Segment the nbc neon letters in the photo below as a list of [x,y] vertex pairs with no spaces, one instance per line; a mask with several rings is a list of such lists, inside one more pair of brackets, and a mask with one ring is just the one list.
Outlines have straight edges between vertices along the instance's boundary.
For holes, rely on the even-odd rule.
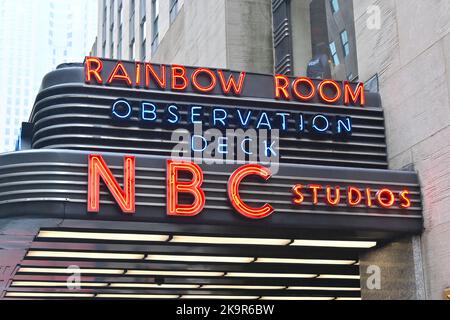
[[[317,184],[294,184],[291,195],[287,194],[291,198],[293,206],[310,205],[316,206],[321,205],[336,206],[341,205],[351,207],[361,206],[368,208],[375,206],[386,209],[393,207],[408,209],[411,205],[410,192],[404,188],[400,191],[394,191],[388,188],[382,188],[378,190],[373,190],[369,187],[343,186],[328,186]],[[167,160],[166,165],[166,213],[170,216],[195,216],[202,212],[207,201],[202,185],[204,180],[203,171],[197,164],[185,161]],[[87,212],[100,212],[100,179],[104,182],[122,212],[129,214],[135,213],[135,158],[131,156],[124,156],[124,179],[122,189],[101,155],[88,155],[88,187]],[[230,175],[227,185],[227,195],[232,208],[238,213],[247,218],[254,219],[261,219],[272,215],[277,210],[269,203],[263,203],[258,206],[249,206],[239,193],[241,183],[249,176],[257,176],[263,184],[269,182],[272,175],[271,170],[258,164],[247,164],[238,168]],[[180,195],[189,195],[193,200],[188,203],[180,203]],[[187,179],[180,179],[180,173],[187,173],[193,178]]]

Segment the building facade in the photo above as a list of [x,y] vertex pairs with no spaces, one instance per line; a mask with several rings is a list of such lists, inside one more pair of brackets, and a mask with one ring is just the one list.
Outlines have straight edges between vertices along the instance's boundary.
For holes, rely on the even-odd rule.
[[412,168],[418,172],[423,193],[424,231],[420,237],[411,240],[419,252],[416,256],[416,274],[419,298],[442,299],[444,289],[450,286],[450,271],[448,267],[450,256],[450,219],[448,205],[450,199],[446,191],[450,183],[449,176],[450,168],[449,163],[450,111],[449,89],[450,81],[449,65],[450,49],[450,3],[446,1],[414,1],[414,6],[405,1],[354,1],[354,9],[359,77],[364,82],[377,77],[386,119],[386,134],[390,167],[394,169]]
[[77,61],[89,52],[96,35],[97,3],[90,1],[78,1],[75,5],[74,1],[52,1],[48,0],[38,1],[23,0],[19,1],[0,1],[0,72],[6,76],[4,84],[0,90],[0,110],[5,116],[0,120],[1,136],[1,152],[14,150],[20,133],[21,122],[27,120],[43,76],[51,69],[62,63]]

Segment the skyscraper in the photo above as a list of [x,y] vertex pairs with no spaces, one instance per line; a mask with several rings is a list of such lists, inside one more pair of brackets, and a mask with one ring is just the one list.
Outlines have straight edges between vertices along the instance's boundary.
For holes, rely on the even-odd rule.
[[55,68],[59,63],[79,61],[89,52],[96,35],[97,5],[96,1],[83,0],[74,2],[69,0],[42,0],[38,1],[28,0],[0,0],[0,72],[3,76],[0,88],[0,109],[2,116],[0,120],[0,151],[8,151],[13,150],[19,133],[21,122],[27,120],[43,75]]

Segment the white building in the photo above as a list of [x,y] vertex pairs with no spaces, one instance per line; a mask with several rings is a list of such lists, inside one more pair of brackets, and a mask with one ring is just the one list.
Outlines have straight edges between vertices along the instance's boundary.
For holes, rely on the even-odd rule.
[[74,1],[68,0],[0,0],[0,72],[2,76],[2,82],[0,88],[0,109],[2,116],[0,120],[0,152],[14,150],[22,121],[27,121],[43,76],[61,63],[68,62],[82,61],[84,55],[88,54],[96,35],[97,11],[97,1],[81,0]]

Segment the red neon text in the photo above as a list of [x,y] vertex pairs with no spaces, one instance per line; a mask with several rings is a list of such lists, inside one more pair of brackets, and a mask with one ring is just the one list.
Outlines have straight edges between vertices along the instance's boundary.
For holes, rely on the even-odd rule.
[[131,156],[125,156],[124,159],[124,180],[123,178],[124,189],[122,189],[104,160],[102,156],[98,155],[89,155],[88,162],[88,188],[87,211],[90,212],[98,212],[100,208],[100,176],[105,184],[124,213],[135,213],[135,157]]

